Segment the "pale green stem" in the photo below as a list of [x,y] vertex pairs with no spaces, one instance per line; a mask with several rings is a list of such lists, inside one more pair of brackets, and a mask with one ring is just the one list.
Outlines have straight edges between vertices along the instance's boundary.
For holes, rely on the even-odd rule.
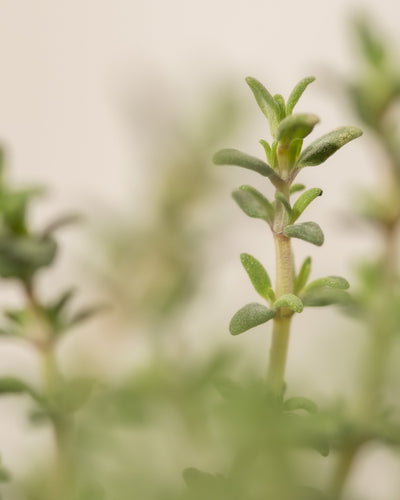
[[[283,388],[285,371],[288,349],[292,311],[286,308],[281,308],[278,313],[273,322],[273,328],[272,339],[267,376],[267,383],[274,394],[278,396],[281,394]],[[273,224],[276,259],[276,298],[289,293],[293,293],[293,258],[290,238],[284,237],[283,230],[287,222],[287,217],[282,203],[277,202],[275,219]],[[283,191],[286,196],[289,197],[289,185],[285,183]]]

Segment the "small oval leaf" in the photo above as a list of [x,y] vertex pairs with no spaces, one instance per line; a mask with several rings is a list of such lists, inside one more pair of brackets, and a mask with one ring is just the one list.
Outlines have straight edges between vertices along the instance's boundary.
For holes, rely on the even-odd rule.
[[293,194],[300,191],[302,191],[307,187],[303,184],[295,184],[290,187],[290,194]]
[[274,211],[272,204],[258,191],[250,186],[244,185],[232,193],[232,196],[242,210],[250,217],[255,218],[259,218],[271,223],[273,219]]
[[321,246],[324,241],[324,236],[322,231],[319,225],[314,222],[304,222],[304,223],[289,225],[284,228],[283,232],[285,236],[290,237],[298,238],[316,245]]
[[348,127],[344,126],[336,129],[318,139],[305,149],[300,156],[297,164],[300,169],[307,166],[316,166],[322,163],[344,145],[362,135],[362,131],[356,127]]
[[274,308],[277,308],[286,307],[290,309],[295,312],[300,313],[303,311],[303,303],[301,299],[297,296],[293,294],[284,294],[276,300],[274,304]]
[[351,301],[351,297],[349,293],[343,290],[337,289],[325,288],[312,290],[307,293],[302,297],[303,303],[305,307],[321,307],[329,305],[343,305],[347,304]]
[[300,216],[307,207],[312,201],[323,193],[322,189],[318,188],[311,188],[302,194],[296,201],[293,206],[292,213],[290,220],[291,223],[295,222]]
[[240,256],[241,262],[249,277],[256,291],[264,298],[268,300],[269,294],[268,292],[271,288],[271,281],[267,271],[261,263],[255,258],[251,255],[243,252]]
[[252,170],[266,177],[269,177],[275,174],[274,170],[265,163],[264,161],[235,149],[224,149],[219,151],[215,154],[213,158],[213,162],[217,165],[230,165],[239,166],[248,169]]
[[279,121],[283,120],[286,116],[286,106],[285,101],[282,95],[281,94],[277,94],[273,96],[278,108],[279,112]]
[[319,122],[319,118],[313,114],[294,114],[288,116],[280,122],[277,131],[277,139],[282,143],[288,143],[295,139],[303,139],[310,134],[315,126]]
[[305,292],[312,290],[323,288],[330,288],[344,290],[348,289],[350,285],[346,279],[342,277],[336,276],[329,276],[317,279],[313,281],[306,287]]
[[303,289],[307,282],[311,271],[311,257],[307,257],[304,261],[296,278],[295,281],[294,287],[295,293],[298,293]]
[[232,318],[229,327],[230,333],[233,335],[238,335],[252,328],[268,321],[274,317],[276,313],[275,311],[270,309],[263,305],[256,303],[249,303],[239,310]]
[[295,86],[288,99],[286,107],[287,115],[291,114],[295,106],[301,97],[308,85],[314,81],[315,81],[315,77],[310,76],[312,77],[307,77],[303,79]]
[[247,77],[246,81],[253,93],[258,105],[263,113],[267,118],[269,122],[271,131],[273,137],[275,137],[277,128],[279,121],[279,109],[278,105],[271,94],[268,91],[259,81],[251,77]]

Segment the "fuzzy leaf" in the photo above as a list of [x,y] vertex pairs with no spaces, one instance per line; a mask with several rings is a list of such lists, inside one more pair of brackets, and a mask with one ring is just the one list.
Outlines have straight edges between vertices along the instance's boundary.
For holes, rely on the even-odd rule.
[[247,77],[246,81],[253,93],[258,105],[263,113],[267,118],[269,122],[271,131],[273,137],[275,137],[276,131],[279,121],[279,109],[278,105],[271,94],[268,91],[259,81],[251,77]]
[[294,114],[288,116],[280,122],[277,131],[277,140],[283,143],[288,143],[295,139],[303,139],[310,134],[315,126],[319,122],[319,118],[313,114]]
[[298,293],[303,289],[307,282],[311,271],[311,257],[307,257],[303,262],[303,263],[297,276],[295,280],[294,289],[296,293]]
[[279,113],[279,121],[283,120],[286,116],[286,106],[285,101],[282,95],[278,94],[277,94],[273,96],[276,103],[278,107]]
[[271,148],[269,144],[266,140],[262,139],[258,142],[263,146],[266,156],[267,160],[271,165],[273,163],[271,154],[272,152]]
[[358,128],[354,127],[348,127],[344,126],[336,129],[318,139],[305,149],[300,156],[298,162],[298,167],[301,168],[308,166],[316,166],[321,164],[339,149],[350,141],[359,137],[362,135],[362,131]]
[[264,323],[271,319],[275,316],[276,312],[263,305],[256,303],[249,303],[240,309],[233,317],[230,323],[229,328],[231,334],[236,335],[240,334],[254,327]]
[[35,399],[40,399],[38,395],[35,390],[23,381],[13,377],[0,377],[0,394],[20,394],[25,393],[31,395]]
[[316,77],[307,77],[303,79],[302,79],[294,88],[289,97],[287,102],[286,109],[287,115],[291,114],[295,106],[301,97],[308,85],[314,81]]
[[289,215],[290,216],[292,209],[289,201],[285,195],[285,194],[280,191],[276,191],[275,196],[275,198],[281,202],[283,204],[286,211]]
[[295,184],[290,187],[290,194],[293,194],[300,191],[304,190],[306,186],[303,184]]
[[303,304],[301,299],[295,295],[293,294],[284,294],[276,300],[274,304],[274,308],[277,308],[286,307],[290,309],[295,312],[300,313],[303,311]]
[[332,288],[337,289],[344,290],[348,289],[350,285],[346,279],[338,276],[328,276],[326,277],[317,279],[313,281],[306,287],[305,292],[321,288]]
[[248,169],[252,170],[266,177],[276,175],[273,169],[267,165],[264,161],[235,149],[224,149],[219,151],[215,154],[213,158],[213,162],[217,165],[230,165],[239,166]]
[[294,167],[296,165],[299,155],[300,155],[303,144],[303,139],[294,139],[290,144],[288,151],[288,160],[290,168]]
[[302,194],[296,201],[293,206],[292,213],[290,219],[290,224],[296,221],[307,207],[312,201],[323,193],[322,189],[318,188],[311,188]]
[[305,307],[321,307],[329,305],[336,305],[334,304],[342,305],[350,303],[351,298],[348,292],[338,289],[323,288],[313,290],[307,293],[302,297],[303,303]]
[[285,236],[290,237],[298,238],[316,245],[321,246],[324,241],[324,236],[322,231],[319,225],[314,222],[306,222],[298,224],[289,225],[284,228],[283,232]]
[[234,199],[240,207],[249,217],[258,218],[265,220],[268,222],[272,222],[274,211],[272,204],[258,191],[250,186],[244,185],[232,193]]
[[270,297],[269,292],[271,289],[271,281],[269,276],[263,265],[256,259],[251,255],[243,252],[240,256],[241,262],[249,277],[255,289],[263,298],[267,299]]
[[318,411],[318,406],[314,402],[309,399],[302,397],[292,397],[284,402],[283,407],[284,411],[294,411],[300,409],[304,410],[311,414],[316,414]]

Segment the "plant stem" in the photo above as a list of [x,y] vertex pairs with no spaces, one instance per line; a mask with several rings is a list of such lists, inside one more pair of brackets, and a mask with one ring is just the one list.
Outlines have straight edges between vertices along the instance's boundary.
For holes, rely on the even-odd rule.
[[[287,308],[281,308],[274,319],[273,324],[272,342],[271,344],[267,377],[267,382],[272,392],[277,396],[281,394],[283,387],[286,362],[289,342],[292,311]],[[275,219],[273,224],[276,259],[276,299],[285,294],[293,293],[293,258],[290,238],[286,237],[282,232],[287,222],[287,216],[284,208],[281,202],[277,201]],[[286,196],[289,197],[289,183],[285,183],[283,191]]]
[[343,490],[352,467],[356,456],[360,446],[358,443],[352,443],[342,450],[342,451],[338,458],[331,485],[330,490],[330,498],[333,500],[337,500],[341,498]]

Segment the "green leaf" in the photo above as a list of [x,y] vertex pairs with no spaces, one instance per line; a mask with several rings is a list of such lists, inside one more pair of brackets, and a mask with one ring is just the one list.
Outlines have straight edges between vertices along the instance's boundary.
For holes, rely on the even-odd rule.
[[251,255],[243,252],[240,256],[241,262],[249,277],[256,291],[264,298],[268,300],[270,297],[271,285],[271,281],[269,276],[263,265],[256,259]]
[[275,137],[277,128],[279,121],[279,109],[278,105],[271,94],[268,91],[259,81],[251,77],[247,77],[246,81],[253,93],[258,105],[263,113],[267,118],[269,122],[271,131],[273,137]]
[[337,289],[344,290],[348,289],[350,285],[346,279],[342,277],[336,276],[329,276],[317,279],[313,281],[306,287],[305,292],[308,292],[315,289],[320,288],[332,288]]
[[326,288],[312,290],[302,296],[303,303],[305,307],[321,307],[329,305],[343,305],[347,304],[351,301],[351,297],[348,292],[344,291],[345,290]]
[[290,144],[288,151],[288,160],[290,168],[294,167],[297,163],[298,158],[301,152],[301,151],[303,144],[303,139],[294,139]]
[[283,232],[285,236],[290,237],[298,238],[316,245],[321,246],[324,241],[324,236],[322,231],[319,225],[314,222],[306,222],[298,224],[289,225],[284,228]]
[[268,321],[274,317],[276,313],[275,311],[270,309],[263,305],[256,303],[249,303],[239,310],[233,317],[230,323],[229,328],[231,334],[236,335],[240,334],[252,328]]
[[284,144],[290,142],[295,139],[303,139],[310,134],[315,126],[319,122],[319,118],[313,114],[294,114],[288,116],[280,122],[277,131],[277,140]]
[[292,213],[290,219],[290,224],[296,221],[307,207],[312,201],[323,193],[322,189],[318,188],[311,188],[302,194],[296,201],[293,206]]
[[300,313],[303,311],[303,304],[301,299],[297,296],[293,294],[284,294],[276,300],[274,304],[274,308],[278,308],[285,307],[290,309],[295,312]]
[[300,156],[298,162],[298,167],[301,168],[308,166],[316,166],[321,164],[328,158],[343,146],[349,142],[361,136],[362,132],[359,128],[353,127],[348,127],[344,126],[336,129],[318,139],[305,149]]
[[215,154],[213,158],[213,162],[217,165],[230,165],[239,166],[248,169],[252,170],[266,177],[274,176],[276,175],[273,169],[267,165],[264,161],[235,149],[224,149],[219,151]]
[[0,275],[5,278],[15,278],[25,280],[29,280],[38,269],[50,265],[53,261],[56,254],[57,246],[54,240],[50,238],[42,238],[34,236],[20,236],[18,237],[4,237],[0,238]]
[[295,86],[289,97],[287,102],[286,109],[287,115],[291,114],[295,106],[301,97],[308,85],[314,81],[316,77],[307,77],[303,79]]
[[31,395],[35,399],[40,399],[36,391],[26,383],[23,381],[13,377],[0,377],[0,394],[21,394],[25,393]]
[[318,411],[318,406],[311,400],[307,398],[301,397],[292,397],[285,401],[283,405],[283,411],[293,411],[301,409],[306,411],[311,414],[316,414]]
[[298,293],[303,289],[307,282],[311,271],[311,257],[307,257],[303,262],[303,263],[297,276],[295,280],[294,289],[295,293]]
[[286,106],[285,101],[282,95],[278,94],[276,94],[275,96],[274,94],[274,99],[278,107],[279,111],[279,121],[283,120],[285,118],[286,114]]
[[285,209],[289,216],[291,215],[292,209],[289,201],[283,192],[279,191],[276,191],[275,196],[276,199],[280,201],[283,205]]
[[295,184],[290,187],[290,194],[293,194],[300,191],[302,191],[307,187],[303,184]]
[[251,186],[244,185],[232,193],[234,199],[242,210],[250,217],[255,218],[259,218],[271,223],[274,215],[274,210],[272,205],[261,193]]
[[273,164],[271,152],[272,154],[272,152],[271,148],[269,144],[266,140],[262,139],[258,142],[263,146],[266,156],[267,160],[271,165]]
[[277,168],[278,167],[277,154],[278,141],[274,141],[271,146],[271,165],[273,168]]

